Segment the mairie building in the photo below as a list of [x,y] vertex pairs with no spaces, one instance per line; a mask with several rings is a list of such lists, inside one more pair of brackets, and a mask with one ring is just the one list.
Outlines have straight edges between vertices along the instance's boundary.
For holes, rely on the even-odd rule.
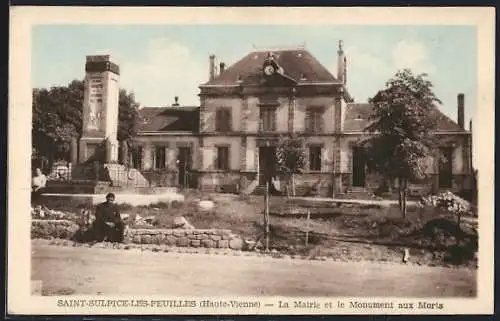
[[[116,141],[117,115],[117,83],[119,68],[106,56],[87,56],[83,134],[74,150],[73,162],[82,163],[92,156],[98,143],[105,139],[107,143],[106,162],[109,168],[127,172],[126,178],[111,174],[114,186],[133,185],[128,181],[141,182],[146,185],[160,187],[174,186],[196,188],[207,191],[230,192],[251,192],[263,185],[263,170],[275,163],[276,145],[280,136],[292,133],[303,137],[306,163],[301,173],[294,175],[297,195],[305,195],[313,191],[322,196],[338,196],[376,191],[384,181],[379,175],[367,172],[363,152],[358,143],[369,134],[366,130],[372,110],[371,104],[354,101],[347,86],[347,60],[340,41],[337,56],[337,71],[333,74],[303,47],[271,50],[258,50],[251,52],[232,65],[226,66],[213,55],[208,58],[207,82],[199,84],[199,106],[180,106],[178,96],[168,107],[141,107],[137,134],[127,146]],[[457,94],[458,119],[456,123],[436,108],[435,116],[438,120],[438,128],[435,134],[439,136],[444,162],[429,158],[428,165],[429,180],[411,187],[422,193],[436,192],[445,189],[459,192],[471,188],[472,166],[471,131],[464,128],[464,94]]]

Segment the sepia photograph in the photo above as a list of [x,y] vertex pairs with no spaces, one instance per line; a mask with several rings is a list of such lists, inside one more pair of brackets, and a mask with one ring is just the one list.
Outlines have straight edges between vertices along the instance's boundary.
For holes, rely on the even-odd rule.
[[[493,29],[494,13],[490,10],[471,11],[470,17],[484,17],[486,28],[466,22],[467,10],[441,11],[450,23],[419,11],[405,24],[397,10],[376,25],[356,19],[356,11],[330,11],[340,19],[333,23],[321,9],[263,8],[201,8],[183,11],[161,8],[166,13],[149,22],[146,14],[126,20],[132,13],[125,8],[44,8],[27,11],[33,23],[21,22],[22,7],[11,14],[20,34],[16,50],[27,51],[11,63],[26,69],[11,78],[12,88],[20,89],[8,109],[19,114],[10,117],[10,172],[22,172],[8,188],[17,203],[9,209],[9,248],[15,242],[27,257],[9,259],[9,273],[24,280],[30,299],[47,304],[32,310],[36,313],[122,313],[133,311],[198,314],[202,312],[332,314],[372,312],[437,314],[454,311],[453,300],[466,300],[469,311],[492,308],[492,245],[492,241],[493,191],[492,136],[487,120],[494,119],[493,85],[481,64],[492,70],[494,47]],[[366,9],[365,15],[375,19],[379,9]],[[253,16],[237,22],[247,9]],[[16,287],[9,276],[9,291]],[[106,22],[107,13],[117,12]]]

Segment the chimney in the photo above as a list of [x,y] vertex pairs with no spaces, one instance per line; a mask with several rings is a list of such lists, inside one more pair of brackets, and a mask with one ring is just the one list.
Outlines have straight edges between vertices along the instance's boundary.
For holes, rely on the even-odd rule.
[[175,96],[174,99],[174,104],[173,102],[172,106],[175,107],[179,106],[178,99],[179,101],[179,97],[177,96]]
[[215,77],[215,54],[214,56],[213,54],[209,56],[210,63],[209,66],[209,79],[210,81],[214,79]]
[[345,73],[345,58],[343,48],[343,42],[344,41],[340,40],[338,46],[338,55],[337,72],[337,76],[338,80],[345,84],[345,77],[344,79]]
[[222,74],[224,72],[225,68],[225,64],[224,62],[220,62],[220,65],[219,74]]
[[472,132],[472,119],[470,119],[469,126],[469,131]]
[[458,117],[457,121],[460,128],[463,129],[464,129],[464,95],[463,93],[459,93],[457,97],[457,113]]

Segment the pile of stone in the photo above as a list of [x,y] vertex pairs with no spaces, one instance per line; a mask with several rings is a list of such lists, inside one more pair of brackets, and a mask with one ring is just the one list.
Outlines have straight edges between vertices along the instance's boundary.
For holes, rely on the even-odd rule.
[[73,213],[66,212],[55,210],[50,209],[44,206],[39,205],[34,207],[32,205],[31,210],[31,214],[32,218],[37,219],[60,220],[75,220],[77,216]]
[[132,220],[128,220],[128,215],[124,220],[124,214],[123,216],[122,214],[122,218],[125,222],[129,222],[129,224],[134,226],[136,228],[152,228],[155,226],[156,222],[156,218],[154,215],[145,217],[139,216],[141,215],[136,215],[134,219]]

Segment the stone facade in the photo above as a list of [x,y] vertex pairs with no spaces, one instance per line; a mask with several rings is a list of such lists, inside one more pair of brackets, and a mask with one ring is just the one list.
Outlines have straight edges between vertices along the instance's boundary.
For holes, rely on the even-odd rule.
[[[314,187],[320,196],[332,196],[348,193],[356,189],[376,190],[383,180],[378,176],[367,173],[363,162],[355,151],[360,141],[368,135],[366,131],[372,106],[365,103],[355,103],[349,93],[346,81],[346,61],[341,42],[339,43],[338,58],[339,65],[335,76],[323,66],[304,48],[252,52],[233,65],[218,74],[211,69],[209,81],[199,86],[200,105],[195,107],[179,107],[177,98],[173,107],[154,108],[150,107],[140,109],[141,119],[137,137],[131,142],[134,147],[130,150],[127,164],[139,170],[151,186],[175,186],[197,188],[208,191],[238,192],[245,188],[261,174],[266,163],[264,152],[275,146],[279,137],[293,133],[302,136],[305,140],[306,163],[302,173],[295,176],[299,194],[308,194]],[[436,160],[429,159],[428,172],[432,178],[424,184],[434,191],[445,188],[455,191],[471,188],[471,131],[463,129],[463,120],[456,123],[436,110],[436,116],[439,120],[436,135],[440,135],[440,143],[452,150],[445,184],[444,175]],[[458,115],[463,115],[464,97],[461,93],[458,98]]]

